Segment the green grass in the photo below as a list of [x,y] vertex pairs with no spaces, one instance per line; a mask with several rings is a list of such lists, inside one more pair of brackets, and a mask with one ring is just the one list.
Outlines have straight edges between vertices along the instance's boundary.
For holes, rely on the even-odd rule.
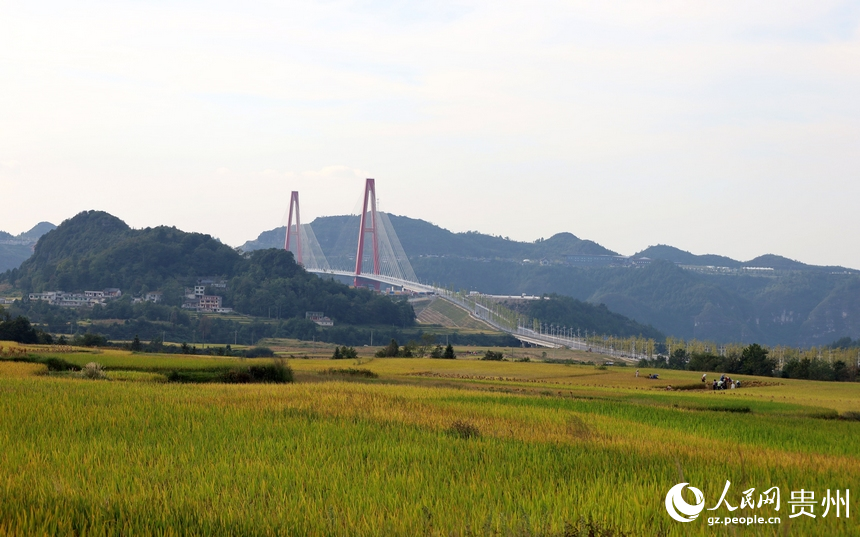
[[[166,384],[158,371],[181,364],[191,371],[232,361],[221,358],[107,354],[63,357],[69,361],[111,359],[110,380],[93,381],[45,374],[43,366],[0,361],[0,535],[60,534],[115,535],[562,535],[590,524],[594,535],[782,535],[857,535],[856,519],[790,519],[789,491],[847,489],[860,478],[860,421],[820,419],[821,411],[844,412],[860,407],[860,386],[797,382],[725,392],[667,392],[632,376],[632,371],[533,363],[390,359],[362,360],[360,368],[380,378],[318,375],[334,365],[351,368],[358,361],[290,360],[301,382],[285,385]],[[689,525],[671,521],[662,505],[667,490],[682,481],[702,489],[711,508],[727,480],[732,481],[731,502],[737,504],[742,490],[780,485],[782,526],[708,527],[704,515]],[[670,382],[695,380],[697,372],[679,372]],[[830,405],[832,390],[839,393],[839,405]]]

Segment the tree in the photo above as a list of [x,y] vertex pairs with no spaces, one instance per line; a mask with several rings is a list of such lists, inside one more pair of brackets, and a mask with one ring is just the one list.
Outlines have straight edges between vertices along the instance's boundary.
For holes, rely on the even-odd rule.
[[341,353],[340,347],[336,346],[333,354],[332,359],[342,359],[343,357]]
[[399,347],[398,343],[395,339],[391,339],[390,343],[387,346],[376,353],[376,357],[398,357]]
[[446,359],[455,359],[456,357],[454,350],[451,344],[449,343],[445,349],[444,353],[442,357]]
[[205,345],[207,335],[210,335],[213,321],[212,321],[211,317],[205,316],[201,316],[199,323],[199,327],[204,345]]
[[21,316],[11,319],[6,315],[4,321],[0,321],[0,341],[14,341],[19,343],[34,344],[39,341],[39,337],[38,333],[32,326],[26,317]]
[[423,357],[427,355],[428,351],[433,345],[435,341],[435,337],[431,334],[425,333],[421,337],[421,344],[418,350],[418,356]]
[[142,348],[142,345],[140,340],[137,334],[136,334],[131,344],[131,351],[136,352],[140,352]]
[[755,343],[743,349],[741,356],[739,372],[743,374],[763,376],[771,376],[777,365],[776,360],[768,357],[768,350]]
[[443,356],[443,350],[441,346],[437,344],[430,354],[430,358],[442,358]]
[[95,334],[88,332],[84,334],[75,336],[73,340],[73,345],[78,346],[95,347],[107,345],[107,341],[105,337],[99,334]]
[[686,351],[683,347],[679,347],[673,351],[668,360],[668,368],[673,369],[677,369],[681,370],[686,368],[688,360],[688,356]]

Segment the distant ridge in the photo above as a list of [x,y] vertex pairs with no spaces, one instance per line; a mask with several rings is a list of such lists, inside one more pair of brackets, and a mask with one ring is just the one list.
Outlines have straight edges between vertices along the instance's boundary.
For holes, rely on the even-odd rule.
[[16,268],[32,255],[35,244],[41,236],[56,228],[56,226],[48,222],[41,222],[28,231],[15,236],[4,231],[0,231],[0,272]]
[[[618,254],[592,241],[580,239],[571,233],[559,233],[549,238],[531,242],[520,242],[472,231],[455,233],[428,222],[403,216],[389,215],[402,246],[409,256],[455,256],[469,258],[504,259],[517,261],[546,259],[559,260],[568,255],[580,254],[603,255],[616,255]],[[354,255],[357,241],[358,216],[352,215],[318,217],[311,224],[325,254],[335,256],[349,254]],[[285,236],[285,226],[262,232],[255,240],[245,242],[240,248],[245,251],[267,248],[283,248]],[[356,229],[355,235],[344,230]]]
[[667,245],[651,246],[635,254],[634,257],[646,257],[652,259],[660,259],[684,265],[705,266],[721,266],[733,268],[737,268],[741,266],[741,262],[735,260],[724,256],[708,254],[704,255],[696,255],[686,251]]
[[[476,232],[454,233],[422,220],[399,216],[389,217],[419,278],[463,289],[506,295],[556,293],[594,304],[604,304],[611,310],[673,336],[721,342],[757,342],[769,344],[813,345],[829,343],[841,337],[860,338],[860,272],[842,267],[814,266],[769,253],[744,262],[716,254],[697,255],[668,245],[651,246],[632,256],[650,258],[652,263],[631,267],[579,267],[567,265],[569,255],[618,255],[606,247],[565,232],[532,242],[520,242]],[[355,255],[358,216],[337,216],[314,219],[312,226],[325,254]],[[243,245],[243,249],[283,247],[284,228],[276,228]],[[731,270],[687,270],[683,267],[711,267],[725,267]]]
[[16,238],[30,240],[35,242],[45,234],[57,228],[57,226],[49,222],[40,222],[28,231],[20,234]]
[[765,254],[748,261],[743,262],[724,256],[710,254],[698,255],[667,245],[658,245],[648,247],[632,257],[644,257],[669,261],[680,265],[725,267],[730,268],[770,268],[775,270],[792,271],[851,272],[858,272],[853,269],[837,266],[824,266],[810,265],[781,256],[772,254]]

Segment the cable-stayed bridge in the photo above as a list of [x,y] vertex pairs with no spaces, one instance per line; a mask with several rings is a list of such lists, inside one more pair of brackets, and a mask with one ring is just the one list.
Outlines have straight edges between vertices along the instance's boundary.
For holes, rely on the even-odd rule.
[[[372,287],[379,290],[382,285],[414,292],[435,295],[466,309],[474,316],[501,331],[506,332],[525,343],[552,348],[567,348],[585,350],[608,355],[624,360],[637,360],[648,356],[636,351],[635,347],[626,352],[617,349],[613,346],[587,341],[566,330],[552,326],[545,327],[479,295],[460,293],[419,281],[405,253],[387,214],[377,210],[375,179],[366,179],[365,189],[356,227],[345,229],[332,256],[326,257],[310,225],[301,223],[298,192],[292,191],[287,225],[284,249],[293,252],[297,262],[311,273],[351,278],[356,287]],[[350,244],[357,245],[351,254]]]

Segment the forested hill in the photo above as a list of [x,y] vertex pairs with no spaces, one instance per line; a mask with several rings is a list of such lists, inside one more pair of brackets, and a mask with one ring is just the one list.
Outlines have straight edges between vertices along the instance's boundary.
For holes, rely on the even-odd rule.
[[[544,259],[561,260],[565,255],[580,254],[617,255],[613,252],[592,241],[580,239],[570,233],[559,233],[547,239],[541,239],[534,242],[518,242],[499,236],[493,236],[476,232],[454,233],[428,222],[403,216],[388,215],[407,256],[454,256],[467,258],[500,259],[521,261],[525,259],[539,260]],[[354,255],[357,243],[358,215],[321,217],[314,220],[311,225],[324,253],[330,257]],[[285,227],[280,227],[260,234],[256,240],[247,242],[239,248],[245,251],[267,248],[283,247],[285,236]]]
[[425,280],[442,282],[460,289],[474,289],[493,294],[530,294],[557,293],[595,304],[604,304],[611,310],[673,336],[721,342],[756,342],[769,344],[816,345],[828,344],[842,337],[860,338],[860,276],[853,274],[816,272],[812,271],[739,274],[702,273],[684,269],[667,261],[656,261],[645,267],[610,267],[580,268],[555,264],[548,266],[501,261],[484,261],[455,258],[424,258],[412,259],[416,275]]
[[36,244],[33,256],[6,276],[9,282],[25,291],[42,291],[63,290],[67,292],[90,289],[118,288],[125,292],[138,293],[142,290],[155,291],[170,282],[189,278],[215,275],[231,278],[237,274],[243,262],[242,256],[232,249],[207,235],[183,232],[175,228],[161,227],[133,230],[120,219],[102,211],[88,211],[76,215],[42,237]]
[[214,276],[228,281],[226,290],[209,289],[210,293],[223,295],[225,305],[243,313],[264,316],[274,309],[281,318],[296,317],[304,318],[306,311],[322,311],[336,321],[354,324],[379,324],[406,326],[413,324],[414,316],[411,306],[365,290],[351,289],[345,285],[310,274],[296,264],[291,253],[280,250],[261,250],[245,256],[208,235],[184,232],[170,226],[133,230],[119,219],[105,212],[90,211],[78,214],[42,237],[36,245],[34,255],[19,267],[2,275],[4,281],[26,292],[55,291],[78,292],[116,287],[127,295],[140,294],[150,291],[162,291],[165,304],[172,306],[181,305],[185,287],[193,286],[199,278]]
[[[608,249],[565,232],[535,243],[523,243],[477,233],[453,233],[421,220],[393,216],[389,217],[419,278],[458,288],[503,295],[556,293],[594,304],[604,304],[611,310],[672,336],[729,342],[757,342],[769,344],[813,345],[828,344],[841,337],[860,338],[860,276],[856,270],[808,265],[776,255],[766,255],[744,262],[717,255],[697,255],[666,245],[651,246],[634,257],[648,257],[654,261],[646,267],[602,267],[580,268],[564,264],[566,254],[614,254]],[[354,254],[358,225],[357,216],[320,217],[311,224],[326,256],[336,252]],[[284,245],[284,227],[261,234],[257,241],[246,243],[243,249]],[[526,259],[548,259],[549,266],[522,262]],[[728,274],[705,266],[734,269]],[[680,266],[704,267],[700,270],[686,270]],[[772,270],[744,270],[744,267]]]
[[858,271],[837,266],[824,266],[810,265],[781,256],[772,254],[765,254],[745,262],[740,261],[724,256],[710,254],[698,255],[667,245],[655,245],[633,255],[638,258],[642,257],[670,261],[681,265],[723,267],[735,269],[742,268],[767,268],[782,271],[803,271],[829,273],[836,272],[850,272],[857,273]]

